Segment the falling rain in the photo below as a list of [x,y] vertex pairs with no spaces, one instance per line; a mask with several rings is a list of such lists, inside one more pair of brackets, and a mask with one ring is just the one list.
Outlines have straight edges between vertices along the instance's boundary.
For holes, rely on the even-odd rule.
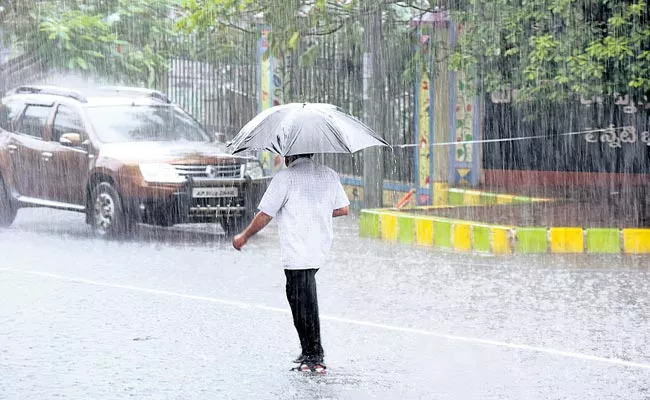
[[514,1],[486,0],[2,0],[0,14],[0,399],[188,398],[193,399],[647,399],[650,395],[650,348],[647,343],[650,300],[650,9],[646,0]]

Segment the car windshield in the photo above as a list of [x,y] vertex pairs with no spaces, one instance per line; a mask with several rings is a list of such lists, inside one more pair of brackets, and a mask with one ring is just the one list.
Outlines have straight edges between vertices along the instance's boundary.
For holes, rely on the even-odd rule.
[[87,107],[87,114],[100,141],[106,143],[157,141],[210,141],[210,138],[196,121],[178,106],[162,105],[127,105],[123,106],[113,106]]

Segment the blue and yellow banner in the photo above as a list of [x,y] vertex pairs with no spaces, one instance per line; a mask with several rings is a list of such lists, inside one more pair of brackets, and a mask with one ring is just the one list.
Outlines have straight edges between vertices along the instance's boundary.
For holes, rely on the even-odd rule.
[[[283,97],[282,67],[279,61],[274,57],[270,48],[269,39],[269,35],[272,30],[268,27],[262,27],[258,49],[259,80],[260,84],[258,99],[258,111],[261,112],[273,106],[278,105],[283,103]],[[266,173],[273,174],[283,167],[283,158],[268,152],[261,152],[260,156],[260,160]]]

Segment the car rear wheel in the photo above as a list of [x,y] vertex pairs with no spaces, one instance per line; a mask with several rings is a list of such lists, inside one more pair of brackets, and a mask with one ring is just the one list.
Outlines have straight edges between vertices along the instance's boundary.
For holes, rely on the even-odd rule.
[[91,225],[96,236],[110,238],[124,236],[131,231],[132,224],[124,210],[120,196],[116,189],[108,182],[101,182],[94,187],[91,194],[90,211],[91,214],[90,219]]
[[0,227],[8,227],[14,222],[17,212],[16,206],[12,203],[10,195],[8,190],[3,181],[0,177]]

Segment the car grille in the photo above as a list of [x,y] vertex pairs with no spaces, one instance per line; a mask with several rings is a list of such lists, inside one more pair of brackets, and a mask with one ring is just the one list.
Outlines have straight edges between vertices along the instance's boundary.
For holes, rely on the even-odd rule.
[[196,178],[210,178],[214,179],[235,178],[241,178],[243,174],[242,166],[239,164],[218,164],[216,165],[176,165],[174,166],[178,173],[182,176]]
[[239,206],[244,206],[244,199],[240,196],[241,197],[227,198],[205,198],[199,199],[193,198],[190,202],[191,207],[208,208],[228,207]]

